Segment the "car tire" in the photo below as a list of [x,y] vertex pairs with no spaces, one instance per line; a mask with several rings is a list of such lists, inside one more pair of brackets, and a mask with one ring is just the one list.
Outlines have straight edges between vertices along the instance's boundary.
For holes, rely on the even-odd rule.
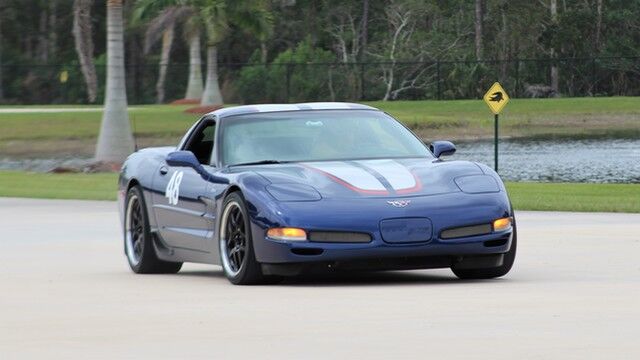
[[157,257],[154,247],[152,235],[150,229],[146,205],[142,189],[139,185],[135,185],[128,191],[125,203],[124,222],[124,249],[127,260],[132,271],[139,274],[153,274],[166,273],[164,274],[177,273],[182,267],[182,262],[169,262],[161,260]]
[[472,269],[458,269],[452,268],[453,273],[460,279],[488,279],[500,277],[506,275],[511,269],[514,263],[517,247],[517,229],[514,218],[513,233],[511,246],[508,252],[504,254],[503,264],[500,267]]
[[255,255],[249,215],[244,198],[240,192],[232,192],[225,198],[221,217],[219,235],[219,249],[221,264],[225,275],[232,284],[239,285],[245,285],[266,284],[278,282],[279,278],[263,275],[260,264],[256,260]]

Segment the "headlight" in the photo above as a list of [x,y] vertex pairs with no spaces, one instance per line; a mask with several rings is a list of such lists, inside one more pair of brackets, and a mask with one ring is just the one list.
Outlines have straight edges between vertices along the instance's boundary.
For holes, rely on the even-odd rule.
[[487,175],[470,175],[457,177],[454,180],[455,183],[461,191],[466,193],[473,194],[486,193],[499,192],[500,188],[498,184],[495,179],[491,176]]
[[286,184],[271,184],[266,186],[267,192],[277,200],[285,202],[292,201],[292,202],[301,201],[317,201],[322,199],[321,195],[315,188],[303,184],[290,183]]
[[511,228],[511,219],[512,218],[508,217],[507,218],[503,218],[495,220],[493,223],[493,228],[494,232],[497,231],[502,231],[507,230]]
[[267,231],[267,236],[272,239],[278,240],[293,241],[303,241],[307,240],[307,236],[306,232],[302,229],[285,227],[286,228],[272,228]]

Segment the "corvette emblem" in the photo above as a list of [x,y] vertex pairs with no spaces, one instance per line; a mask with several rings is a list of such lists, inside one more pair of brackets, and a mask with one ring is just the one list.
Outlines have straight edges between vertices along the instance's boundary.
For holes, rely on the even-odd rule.
[[387,201],[387,203],[393,206],[398,208],[402,208],[405,207],[411,203],[411,200],[394,200],[392,201]]

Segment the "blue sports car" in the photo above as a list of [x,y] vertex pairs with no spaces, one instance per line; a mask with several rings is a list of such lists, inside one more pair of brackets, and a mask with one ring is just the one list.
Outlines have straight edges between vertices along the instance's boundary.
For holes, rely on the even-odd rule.
[[400,123],[384,112],[365,105],[345,103],[307,103],[279,105],[254,105],[225,108],[205,115],[191,127],[176,147],[149,148],[134,152],[124,163],[119,180],[119,205],[124,232],[124,251],[131,269],[137,273],[176,273],[185,261],[221,265],[226,276],[232,284],[253,284],[277,281],[283,277],[307,272],[441,268],[450,268],[461,279],[482,279],[503,276],[511,269],[516,254],[516,224],[513,210],[503,182],[493,170],[485,165],[466,161],[442,161],[441,157],[455,153],[455,145],[446,141],[437,141],[428,146]]

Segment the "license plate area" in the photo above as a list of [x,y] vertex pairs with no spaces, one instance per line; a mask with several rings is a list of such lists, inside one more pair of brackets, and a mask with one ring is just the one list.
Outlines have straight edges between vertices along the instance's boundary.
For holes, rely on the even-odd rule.
[[418,243],[427,242],[432,239],[433,226],[431,221],[429,218],[419,217],[413,217],[411,218],[401,218],[385,219],[381,221],[379,225],[383,241],[387,243],[395,244]]

